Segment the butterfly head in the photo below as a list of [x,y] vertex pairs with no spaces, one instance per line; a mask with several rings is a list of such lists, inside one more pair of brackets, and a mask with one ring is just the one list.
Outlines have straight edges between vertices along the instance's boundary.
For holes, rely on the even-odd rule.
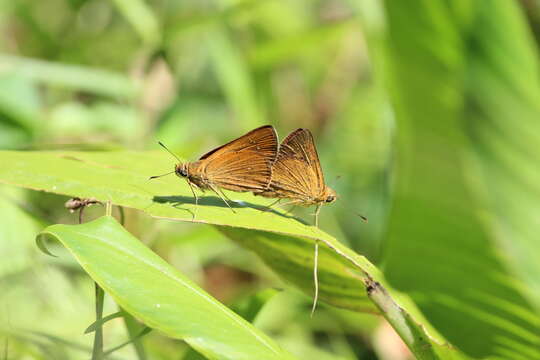
[[180,177],[188,177],[189,172],[188,171],[188,163],[180,163],[175,165],[175,174]]
[[334,190],[329,187],[326,187],[323,197],[325,203],[330,203],[334,202],[337,198],[337,194]]

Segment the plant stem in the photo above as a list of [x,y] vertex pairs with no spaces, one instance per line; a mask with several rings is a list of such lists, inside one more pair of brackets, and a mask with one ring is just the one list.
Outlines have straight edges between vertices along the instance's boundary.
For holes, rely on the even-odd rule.
[[423,327],[412,319],[409,313],[399,306],[381,284],[373,279],[369,274],[365,273],[364,283],[366,287],[367,295],[379,309],[384,317],[397,333],[415,356],[418,360],[437,359],[441,358],[436,353]]
[[[93,347],[92,356],[92,360],[104,360],[103,343],[103,337],[102,324],[98,324],[95,330],[94,342]],[[96,321],[102,320],[103,314],[104,292],[96,282],[95,287],[96,311]]]

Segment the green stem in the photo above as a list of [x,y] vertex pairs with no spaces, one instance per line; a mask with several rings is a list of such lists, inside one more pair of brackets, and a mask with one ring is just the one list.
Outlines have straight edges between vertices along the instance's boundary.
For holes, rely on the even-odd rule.
[[95,287],[96,311],[96,321],[99,324],[96,326],[94,340],[92,355],[92,360],[104,360],[103,343],[103,336],[102,325],[103,324],[99,323],[103,316],[104,292],[96,282]]
[[364,282],[368,296],[379,309],[381,313],[388,322],[398,334],[418,360],[430,359],[439,359],[432,346],[422,326],[418,324],[411,318],[410,314],[398,305],[389,294],[385,288],[378,282],[373,279],[367,272]]
[[137,355],[137,360],[146,360],[147,358],[143,343],[141,338],[146,332],[145,328],[140,326],[136,320],[132,316],[126,312],[120,307],[120,309],[123,313],[124,322],[130,339],[131,340],[127,343],[132,342],[134,348]]

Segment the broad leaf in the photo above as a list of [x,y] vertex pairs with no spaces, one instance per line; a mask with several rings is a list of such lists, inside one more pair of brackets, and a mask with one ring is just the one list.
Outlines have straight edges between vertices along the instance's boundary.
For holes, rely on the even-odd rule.
[[331,236],[316,228],[305,224],[280,211],[265,211],[269,200],[247,194],[227,193],[233,201],[234,214],[218,196],[208,193],[200,198],[199,206],[195,207],[193,196],[185,181],[172,175],[148,181],[149,176],[165,172],[173,167],[168,154],[160,152],[0,152],[0,160],[5,166],[0,169],[0,181],[37,190],[48,191],[69,196],[92,197],[105,202],[110,200],[113,204],[140,209],[155,217],[175,220],[192,221],[220,225],[219,229],[252,249],[271,262],[270,266],[283,273],[295,283],[306,289],[308,294],[312,294],[312,274],[314,247],[314,240],[318,240],[333,248],[324,247],[321,251],[320,262],[321,299],[334,305],[355,310],[374,310],[366,296],[362,282],[362,270],[367,271],[380,280],[373,265],[365,259],[344,246]]
[[471,56],[469,73],[473,81],[468,83],[467,92],[468,100],[465,117],[471,117],[471,124],[467,128],[475,154],[482,182],[475,184],[480,195],[492,212],[487,224],[505,253],[505,257],[511,268],[526,284],[525,293],[540,313],[540,264],[537,256],[540,252],[538,237],[540,226],[538,219],[540,212],[540,152],[538,148],[540,141],[540,78],[537,52],[531,35],[525,27],[527,22],[514,4],[502,2],[496,6],[484,6],[479,9],[477,31],[471,39],[478,47],[479,51]]
[[[312,226],[307,225],[287,214],[277,211],[263,211],[268,201],[248,194],[228,193],[233,201],[234,213],[216,196],[207,194],[201,198],[197,209],[188,186],[184,181],[172,176],[149,181],[148,176],[165,172],[173,166],[168,156],[162,152],[6,152],[0,152],[0,161],[5,165],[0,170],[0,181],[9,184],[71,196],[92,197],[102,201],[110,201],[117,205],[140,209],[155,217],[186,221],[193,221],[217,225],[220,230],[242,245],[255,251],[272,268],[284,278],[302,289],[309,295],[313,295],[313,261],[315,240],[321,244],[319,262],[320,299],[328,304],[359,311],[376,311],[373,303],[366,297],[365,284],[367,273],[380,284],[386,284],[379,272],[368,260],[349,249],[328,234]],[[419,314],[411,301],[388,288],[389,294],[399,299],[399,304],[405,309],[402,313],[417,319],[409,322],[388,318],[394,326],[414,327],[406,331],[416,335],[405,339],[413,349],[437,346],[437,340],[444,341]],[[419,354],[421,359],[445,358]],[[432,338],[425,334],[425,328],[429,330]]]
[[[456,346],[468,354],[477,357],[495,356],[506,359],[540,359],[540,319],[526,299],[521,279],[528,281],[529,287],[538,289],[539,264],[536,256],[540,251],[537,235],[538,183],[538,95],[537,62],[530,48],[529,35],[524,31],[525,21],[513,2],[483,1],[415,1],[387,0],[386,7],[388,16],[389,62],[392,75],[389,82],[398,121],[398,134],[396,192],[390,222],[385,261],[387,278],[393,286],[412,295],[428,319]],[[504,239],[506,252],[512,255],[512,264],[523,279],[515,278],[492,235]],[[480,166],[485,172],[486,178],[479,177],[468,156],[474,151],[481,153]],[[484,220],[493,216],[492,208],[499,217],[499,226]],[[478,199],[483,195],[490,199],[491,209]],[[474,135],[472,143],[466,136],[471,128]]]
[[57,239],[72,253],[80,264],[91,277],[127,311],[151,327],[161,331],[171,337],[182,339],[211,359],[293,359],[273,341],[209,295],[181,274],[129,233],[112,217],[105,216],[82,225],[52,225],[41,232],[38,238],[41,248],[47,238]]

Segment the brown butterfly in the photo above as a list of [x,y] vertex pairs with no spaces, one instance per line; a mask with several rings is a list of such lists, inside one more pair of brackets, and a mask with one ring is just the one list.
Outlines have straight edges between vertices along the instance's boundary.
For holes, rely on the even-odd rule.
[[289,134],[283,141],[280,146],[277,157],[272,169],[272,178],[267,189],[254,194],[270,198],[289,199],[290,201],[283,205],[296,205],[309,206],[316,205],[315,218],[315,226],[318,226],[318,216],[321,208],[324,203],[331,203],[335,201],[337,197],[336,192],[325,184],[324,178],[312,134],[309,130],[300,128]]
[[[316,205],[315,218],[315,226],[318,227],[318,215],[323,204],[335,202],[337,196],[336,192],[326,185],[312,134],[309,130],[300,128],[289,134],[281,143],[276,160],[272,168],[272,178],[267,189],[254,194],[272,198],[279,198],[271,206],[283,199],[290,199],[285,205],[296,205],[309,206]],[[314,259],[314,275],[315,289],[314,300],[311,314],[313,315],[318,299],[318,277],[317,273],[318,253],[318,241],[316,241]],[[366,222],[366,217],[359,215]]]
[[[254,194],[279,199],[269,207],[284,199],[291,200],[283,205],[296,205],[309,206],[316,205],[315,216],[315,226],[319,227],[319,213],[323,204],[334,202],[337,197],[336,192],[326,185],[314,141],[310,131],[306,129],[297,129],[291,133],[284,139],[279,147],[277,159],[272,168],[272,179],[266,190]],[[319,245],[316,240],[313,273],[315,284],[315,292],[311,314],[313,316],[319,295],[319,283],[317,273],[317,268],[319,249]]]
[[183,162],[160,142],[159,144],[175,157],[180,162],[175,167],[173,172],[162,175],[149,177],[151,179],[170,174],[174,172],[177,176],[185,178],[195,199],[195,204],[198,205],[198,197],[194,190],[195,187],[202,191],[211,190],[217,194],[234,213],[234,211],[227,201],[222,189],[240,192],[258,192],[266,189],[271,179],[272,171],[272,165],[276,159],[278,147],[278,139],[274,128],[270,124],[253,130],[242,136],[203,155],[199,160],[192,162]]

